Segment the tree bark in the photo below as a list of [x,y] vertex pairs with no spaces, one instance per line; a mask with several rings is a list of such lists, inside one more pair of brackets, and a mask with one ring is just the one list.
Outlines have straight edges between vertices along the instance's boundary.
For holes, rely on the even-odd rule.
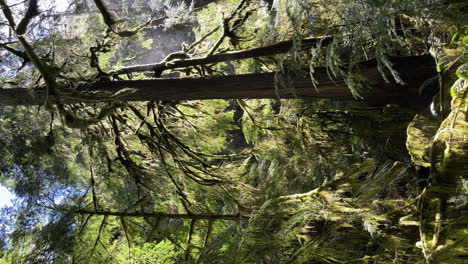
[[[88,90],[99,90],[114,93],[126,88],[134,88],[135,92],[119,97],[118,101],[159,101],[182,100],[221,99],[285,98],[327,98],[337,100],[355,100],[343,78],[337,78],[331,81],[325,69],[316,69],[314,76],[318,83],[316,90],[309,77],[305,76],[296,78],[291,81],[288,87],[280,87],[276,90],[274,73],[259,73],[239,75],[217,76],[198,78],[173,78],[148,80],[96,82]],[[419,95],[418,89],[423,82],[437,74],[435,69],[433,59],[429,56],[413,56],[407,57],[394,58],[392,62],[394,67],[399,73],[405,84],[401,85],[393,81],[393,77],[387,74],[387,78],[391,82],[386,82],[377,68],[376,60],[361,63],[359,67],[361,74],[365,77],[369,87],[360,92],[364,101],[372,105],[384,106],[388,104],[397,104],[403,106],[426,106],[428,98]],[[46,91],[42,89],[34,90],[29,90],[18,88],[0,89],[0,104],[9,105],[39,105],[44,104],[46,97]],[[61,101],[67,103],[86,102],[78,98],[69,98]],[[54,99],[50,95],[48,101],[54,104]]]
[[77,210],[73,212],[76,214],[95,215],[107,216],[128,217],[150,217],[165,218],[180,219],[203,220],[247,220],[251,218],[247,216],[235,215],[228,215],[206,214],[174,214],[158,212],[122,212],[100,211]]

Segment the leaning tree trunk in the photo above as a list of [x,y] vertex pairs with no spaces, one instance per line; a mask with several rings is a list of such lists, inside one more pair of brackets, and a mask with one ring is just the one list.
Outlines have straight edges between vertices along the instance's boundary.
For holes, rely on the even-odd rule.
[[[354,98],[343,77],[331,80],[325,69],[316,69],[314,76],[318,83],[316,90],[308,76],[295,78],[288,83],[288,87],[277,87],[275,80],[275,73],[259,73],[239,75],[216,76],[197,78],[171,78],[148,80],[98,82],[91,85],[88,90],[99,90],[114,93],[126,88],[133,88],[135,92],[116,98],[120,101],[156,101],[179,100],[262,98],[323,98],[349,100]],[[368,87],[360,92],[364,101],[372,105],[398,104],[404,106],[419,106],[427,104],[427,99],[420,96],[418,90],[423,82],[437,74],[434,68],[434,64],[430,56],[412,56],[392,59],[393,66],[399,73],[404,85],[395,83],[391,76],[386,75],[390,82],[385,81],[377,67],[377,62],[373,60],[359,64],[360,73],[366,78]],[[17,88],[0,90],[0,104],[9,105],[35,105],[44,104],[46,97],[46,91],[42,89],[32,90]],[[60,102],[70,103],[87,102],[78,98],[69,98]],[[54,103],[54,98],[48,97],[49,102]]]

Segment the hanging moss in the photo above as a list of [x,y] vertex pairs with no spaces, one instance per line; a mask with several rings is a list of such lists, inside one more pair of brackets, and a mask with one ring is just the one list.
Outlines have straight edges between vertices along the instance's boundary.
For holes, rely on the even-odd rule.
[[[399,228],[398,223],[398,218],[384,213],[402,207],[403,201],[392,200],[379,203],[367,194],[359,198],[366,183],[365,179],[373,175],[377,168],[377,162],[371,159],[363,163],[353,165],[346,171],[337,175],[336,179],[327,183],[316,189],[307,193],[284,196],[269,201],[263,205],[250,221],[247,233],[242,244],[243,249],[248,252],[249,260],[244,263],[257,263],[261,260],[271,263],[351,263],[388,263],[392,261],[396,263],[411,263],[412,258],[421,259],[421,252],[414,247],[414,243],[419,239],[417,228]],[[377,170],[389,175],[378,176],[379,178],[386,179],[402,173],[407,169],[398,163],[389,170]],[[381,185],[383,189],[387,185]]]

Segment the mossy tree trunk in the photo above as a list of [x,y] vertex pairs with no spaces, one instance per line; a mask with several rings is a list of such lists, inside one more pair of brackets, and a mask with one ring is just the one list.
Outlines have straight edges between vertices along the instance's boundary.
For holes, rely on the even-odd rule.
[[[239,75],[216,76],[199,78],[174,78],[145,80],[96,82],[87,88],[91,91],[102,91],[112,93],[116,93],[126,88],[134,89],[133,93],[127,94],[116,99],[120,101],[156,101],[181,100],[259,98],[323,98],[343,100],[350,100],[354,98],[344,79],[338,79],[330,80],[326,69],[316,69],[315,78],[318,82],[317,90],[307,76],[294,78],[286,87],[277,87],[275,80],[275,73],[259,73]],[[359,65],[360,72],[366,79],[368,87],[360,91],[364,101],[372,105],[381,105],[394,104],[419,107],[427,105],[427,100],[418,94],[418,89],[423,82],[436,74],[431,58],[427,56],[398,57],[393,60],[394,66],[405,83],[404,85],[385,81],[378,69],[376,60],[365,62]],[[44,104],[47,95],[45,90],[40,89],[31,91],[22,88],[0,89],[0,104],[9,105],[37,105]],[[89,101],[81,99],[77,97],[61,98],[63,103],[77,103]],[[54,98],[49,95],[48,102],[54,102]]]

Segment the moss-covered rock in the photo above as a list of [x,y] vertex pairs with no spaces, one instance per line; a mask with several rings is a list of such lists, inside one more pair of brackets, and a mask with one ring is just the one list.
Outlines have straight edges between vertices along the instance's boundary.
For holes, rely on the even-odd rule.
[[436,119],[432,115],[425,113],[427,114],[417,114],[414,118],[410,123],[407,128],[407,140],[406,145],[409,152],[411,156],[411,160],[418,166],[430,167],[430,151],[431,145],[433,138],[437,131],[439,125]]

